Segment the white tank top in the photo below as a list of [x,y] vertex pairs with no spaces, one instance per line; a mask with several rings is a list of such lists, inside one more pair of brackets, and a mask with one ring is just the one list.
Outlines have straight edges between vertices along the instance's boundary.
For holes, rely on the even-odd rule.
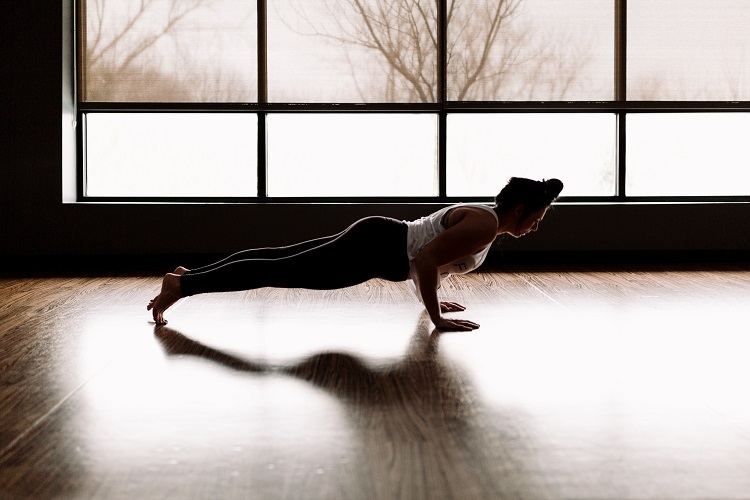
[[[485,205],[475,204],[460,204],[446,207],[431,214],[414,221],[403,221],[408,225],[407,242],[407,253],[411,263],[421,249],[446,229],[443,225],[443,219],[450,210],[459,207],[474,207],[484,209],[493,215],[498,222],[497,215],[493,209]],[[485,259],[491,247],[491,243],[472,255],[467,256],[447,265],[440,267],[441,280],[452,274],[465,274],[479,267]]]

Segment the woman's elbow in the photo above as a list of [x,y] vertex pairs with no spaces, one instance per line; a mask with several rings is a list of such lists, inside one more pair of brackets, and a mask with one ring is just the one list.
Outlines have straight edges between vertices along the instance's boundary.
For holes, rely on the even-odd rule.
[[438,266],[436,259],[428,253],[424,252],[419,252],[415,257],[413,261],[413,267],[416,269],[418,273],[427,271],[436,270]]

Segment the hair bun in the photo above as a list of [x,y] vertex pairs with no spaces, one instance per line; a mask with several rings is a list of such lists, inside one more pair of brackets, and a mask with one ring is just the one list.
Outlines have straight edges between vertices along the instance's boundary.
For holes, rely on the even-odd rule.
[[562,182],[558,179],[554,178],[552,179],[548,179],[543,181],[545,186],[545,191],[548,197],[552,200],[554,200],[558,197],[564,186]]

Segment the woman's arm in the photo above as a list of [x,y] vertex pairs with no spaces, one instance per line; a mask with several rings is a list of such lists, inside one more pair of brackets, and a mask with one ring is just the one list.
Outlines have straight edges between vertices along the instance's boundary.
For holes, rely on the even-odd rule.
[[455,330],[464,331],[476,329],[480,325],[466,320],[454,320],[443,318],[441,314],[441,306],[437,296],[437,290],[439,282],[439,268],[474,253],[492,243],[497,235],[497,223],[492,215],[467,208],[457,208],[450,226],[420,250],[413,261],[414,281],[423,303],[432,321],[439,330]]

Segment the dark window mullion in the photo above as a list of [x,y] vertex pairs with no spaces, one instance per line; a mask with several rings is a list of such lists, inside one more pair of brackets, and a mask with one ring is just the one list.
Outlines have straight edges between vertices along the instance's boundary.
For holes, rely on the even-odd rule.
[[438,196],[443,199],[447,197],[447,162],[446,158],[447,152],[447,139],[446,135],[447,129],[447,117],[445,111],[441,111],[439,114],[438,127]]
[[447,1],[438,1],[438,14],[437,37],[438,42],[437,53],[438,64],[437,65],[437,90],[440,107],[438,123],[438,196],[443,199],[447,198],[447,121],[446,103],[447,101]]
[[87,64],[85,59],[86,23],[85,10],[87,6],[85,0],[76,0],[72,3],[74,11],[72,18],[74,33],[73,47],[74,61],[74,86],[75,90],[76,122],[75,132],[76,136],[76,200],[80,202],[85,200],[85,188],[84,177],[86,173],[85,160],[86,156],[85,147],[85,136],[84,125],[85,115],[81,110],[81,102],[85,100],[85,73]]
[[626,201],[626,138],[627,140],[626,127],[627,114],[623,109],[617,113],[617,129],[616,148],[617,154],[616,159],[617,161],[616,166],[617,170],[616,174],[616,198],[621,201]]
[[85,179],[86,173],[86,133],[85,126],[86,114],[82,113],[79,108],[77,112],[76,137],[77,148],[76,161],[76,168],[77,172],[76,183],[77,201],[81,202],[86,199],[85,187],[86,187]]
[[258,79],[258,102],[261,106],[268,103],[267,94],[267,8],[267,4],[266,0],[257,0],[257,43]]
[[627,0],[615,0],[615,52],[614,56],[615,62],[614,74],[615,96],[615,100],[619,102],[625,102],[627,99],[626,87],[627,83],[626,66],[627,58]]
[[[622,104],[627,103],[627,0],[615,0],[615,83],[615,100]],[[627,141],[626,126],[626,110],[621,108],[617,113],[617,144],[616,148],[617,154],[616,171],[616,197],[622,201],[626,201],[626,160],[627,150],[626,145]]]
[[268,104],[267,91],[267,4],[266,0],[257,0],[257,50],[258,70],[257,78],[259,111],[257,116],[258,120],[257,135],[257,179],[258,183],[257,190],[257,194],[258,198],[264,199],[268,197],[267,188],[267,177],[266,122],[267,114],[264,107]]
[[267,113],[264,111],[259,111],[257,117],[258,121],[257,140],[257,152],[258,156],[257,177],[257,194],[258,198],[265,199],[268,197],[267,188],[267,150],[266,152],[267,138],[266,123]]

